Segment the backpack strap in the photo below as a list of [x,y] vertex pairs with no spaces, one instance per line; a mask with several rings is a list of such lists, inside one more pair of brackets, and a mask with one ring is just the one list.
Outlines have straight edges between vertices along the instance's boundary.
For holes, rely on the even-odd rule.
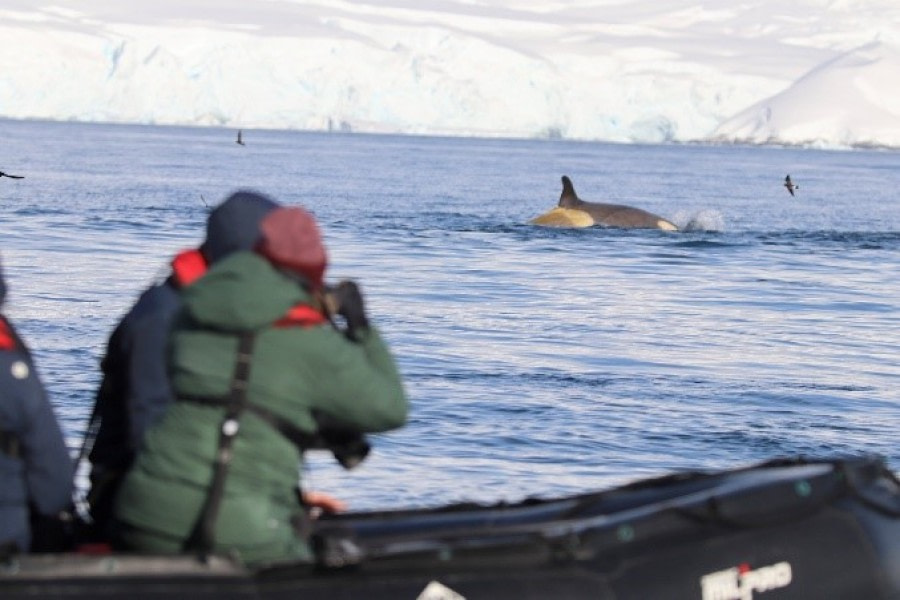
[[[322,447],[322,441],[320,435],[302,430],[286,419],[263,407],[248,401],[245,405],[245,411],[253,414],[289,441],[301,452],[308,450]],[[182,394],[177,397],[178,401],[213,407],[227,407],[229,403],[229,398],[187,395]]]
[[213,477],[208,490],[206,499],[194,528],[184,545],[185,549],[197,551],[204,562],[215,546],[215,526],[224,493],[225,485],[229,469],[233,456],[233,444],[240,427],[240,417],[247,405],[246,396],[250,372],[252,353],[255,336],[254,332],[243,332],[239,338],[237,357],[231,383],[225,415],[220,427],[219,441],[214,466]]
[[[337,427],[325,428],[313,433],[302,430],[286,419],[263,407],[246,401],[245,410],[253,414],[293,444],[301,453],[310,450],[330,450],[338,462],[346,469],[350,469],[361,463],[367,456],[371,448],[364,435],[358,432]],[[179,395],[178,401],[218,407],[228,406],[228,398],[183,395]]]

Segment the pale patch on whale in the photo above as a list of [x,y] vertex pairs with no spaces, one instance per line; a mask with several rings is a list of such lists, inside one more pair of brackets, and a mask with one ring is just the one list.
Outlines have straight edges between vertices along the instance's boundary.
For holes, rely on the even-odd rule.
[[559,207],[555,207],[550,211],[531,220],[531,224],[553,227],[589,227],[595,224],[593,217],[589,214],[581,210]]
[[600,225],[605,227],[657,229],[667,231],[678,231],[679,229],[675,224],[662,217],[641,209],[623,205],[587,202],[578,198],[571,181],[567,176],[562,176],[563,189],[557,207],[548,212],[533,219],[529,223],[537,225],[557,227],[589,227],[595,225]]

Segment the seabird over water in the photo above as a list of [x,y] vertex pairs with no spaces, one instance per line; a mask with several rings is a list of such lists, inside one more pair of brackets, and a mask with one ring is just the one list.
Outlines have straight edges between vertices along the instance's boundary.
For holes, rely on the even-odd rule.
[[243,141],[242,140],[242,132],[240,129],[237,134],[237,136],[236,143],[240,145],[245,145]]
[[16,179],[20,179],[24,178],[24,176],[20,176],[7,174],[1,171],[0,172],[0,177],[7,177]]
[[794,189],[799,189],[799,186],[793,184],[791,180],[790,175],[787,175],[785,179],[784,185],[792,196],[794,196]]

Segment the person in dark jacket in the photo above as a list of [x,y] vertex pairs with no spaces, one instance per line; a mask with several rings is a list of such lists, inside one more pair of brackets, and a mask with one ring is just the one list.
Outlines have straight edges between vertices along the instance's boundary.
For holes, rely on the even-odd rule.
[[[0,313],[0,555],[28,551],[33,544],[30,521],[51,520],[71,506],[73,485],[74,463],[68,453],[62,433],[29,351],[7,318]],[[0,270],[0,307],[5,300],[6,286]]]
[[117,538],[125,549],[165,554],[193,551],[228,554],[250,565],[312,558],[303,530],[304,512],[296,497],[304,451],[317,435],[324,436],[330,430],[346,436],[391,430],[405,424],[408,407],[399,372],[383,338],[368,318],[357,284],[343,281],[335,289],[336,313],[347,323],[344,331],[333,324],[322,290],[326,258],[317,225],[310,214],[297,207],[277,209],[264,218],[257,252],[237,252],[213,266],[205,277],[183,291],[184,309],[176,319],[169,349],[170,374],[177,398],[163,419],[148,431],[139,454],[116,499]]
[[173,396],[166,368],[165,352],[173,317],[182,306],[181,291],[202,276],[212,264],[236,251],[253,249],[259,239],[259,224],[263,217],[279,205],[275,201],[252,191],[237,191],[215,208],[208,215],[205,240],[199,248],[181,252],[172,260],[172,271],[165,281],[148,288],[112,332],[101,366],[103,376],[85,443],[91,464],[90,489],[87,501],[95,535],[103,538],[111,514],[112,502],[122,478],[132,462],[147,429],[163,415]]

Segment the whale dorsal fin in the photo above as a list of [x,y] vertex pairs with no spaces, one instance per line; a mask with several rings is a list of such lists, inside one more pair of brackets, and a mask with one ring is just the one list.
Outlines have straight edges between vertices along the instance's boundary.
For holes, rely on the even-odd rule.
[[580,201],[575,191],[572,183],[568,176],[563,175],[561,179],[563,187],[558,206],[563,207],[573,206],[579,203]]

